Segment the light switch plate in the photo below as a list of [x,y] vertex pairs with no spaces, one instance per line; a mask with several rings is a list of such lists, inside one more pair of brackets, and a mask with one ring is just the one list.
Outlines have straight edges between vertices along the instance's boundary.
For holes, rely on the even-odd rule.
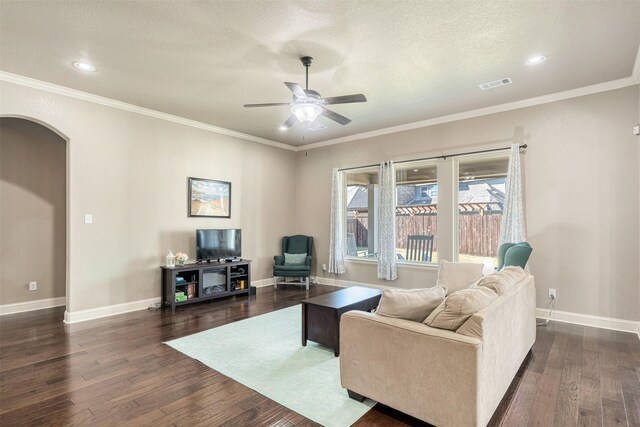
[[93,218],[92,214],[85,214],[84,219],[84,223],[87,224],[92,224],[93,222]]

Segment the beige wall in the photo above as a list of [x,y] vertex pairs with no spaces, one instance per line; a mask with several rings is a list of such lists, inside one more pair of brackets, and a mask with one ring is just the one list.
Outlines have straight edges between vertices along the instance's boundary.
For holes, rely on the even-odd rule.
[[[528,232],[534,251],[531,266],[537,280],[539,308],[546,305],[547,287],[557,288],[559,310],[638,321],[639,281],[640,189],[638,141],[629,129],[639,118],[638,86],[569,100],[296,153],[63,96],[2,82],[0,114],[31,117],[53,126],[69,138],[68,168],[69,178],[69,311],[74,311],[156,297],[160,295],[159,265],[168,249],[194,254],[194,229],[202,227],[242,227],[244,257],[254,259],[254,279],[270,278],[273,253],[277,253],[281,235],[298,232],[315,236],[314,273],[322,277],[320,266],[328,261],[330,180],[331,168],[358,166],[388,159],[402,160],[454,152],[507,146],[513,140],[531,144],[524,160]],[[233,181],[233,217],[229,220],[186,217],[187,176]],[[433,268],[401,267],[395,287],[429,286],[435,282],[437,271]],[[376,279],[375,265],[349,262],[347,274],[338,278],[363,283],[390,284]],[[95,215],[92,226],[82,223],[85,212]]]
[[[272,256],[277,253],[281,236],[295,231],[294,175],[295,169],[295,152],[250,142],[142,115],[43,91],[2,82],[0,86],[0,114],[32,117],[54,127],[69,139],[69,286],[67,311],[75,311],[151,298],[160,296],[160,265],[169,249],[186,252],[195,257],[195,228],[243,228],[243,256],[254,260],[252,271],[254,280],[271,277]],[[232,219],[187,218],[187,180],[189,176],[232,181]],[[93,225],[84,225],[84,213],[93,213]]]
[[[314,235],[317,255],[316,274],[322,276],[321,265],[328,262],[329,213],[331,174],[332,167],[351,167],[389,160],[400,160],[507,146],[513,141],[530,144],[523,159],[528,237],[534,249],[530,268],[536,277],[539,307],[547,306],[547,288],[557,288],[557,310],[631,320],[640,320],[637,304],[640,298],[638,262],[639,258],[639,195],[638,140],[630,131],[638,116],[638,86],[481,117],[340,144],[298,153],[297,194],[297,231]],[[398,280],[392,283],[376,279],[376,265],[348,262],[346,274],[337,279],[409,288],[433,285],[436,278],[435,270],[400,267]]]
[[[66,142],[58,135],[41,125],[24,120],[9,118],[0,118],[0,237],[0,305],[24,302],[65,296],[66,264]],[[37,290],[29,291],[27,284],[32,281],[37,281]]]

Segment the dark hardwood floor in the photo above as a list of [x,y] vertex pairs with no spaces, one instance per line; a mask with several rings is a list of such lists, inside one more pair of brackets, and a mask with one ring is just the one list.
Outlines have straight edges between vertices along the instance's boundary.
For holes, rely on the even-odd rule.
[[[282,289],[262,288],[255,297],[224,300],[178,308],[173,316],[169,310],[142,311],[66,326],[62,322],[63,312],[61,308],[0,317],[0,426],[134,425],[171,426],[274,426],[315,425],[311,421],[163,344],[166,341],[246,318],[297,304],[304,298],[336,290],[327,286],[314,286],[308,293],[296,287]],[[491,426],[574,426],[640,426],[640,341],[637,335],[551,322],[546,328],[539,328],[537,341],[491,421]],[[425,424],[382,405],[377,405],[357,422],[357,426],[412,426]]]

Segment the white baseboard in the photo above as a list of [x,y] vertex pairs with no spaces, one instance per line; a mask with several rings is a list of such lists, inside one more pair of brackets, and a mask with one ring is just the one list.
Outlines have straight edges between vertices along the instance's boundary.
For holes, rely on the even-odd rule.
[[[251,286],[258,288],[263,287],[273,286],[274,285],[273,278],[269,278],[265,279],[257,280],[252,280],[251,282]],[[310,277],[310,283],[313,284],[313,283],[318,284],[322,284],[315,281],[315,277],[311,276]]]
[[70,324],[107,317],[109,316],[131,312],[148,308],[152,304],[160,303],[161,297],[151,298],[152,299],[141,300],[89,309],[70,312],[71,311],[65,311],[64,318],[64,323]]
[[41,299],[39,300],[17,303],[0,305],[0,315],[12,314],[25,312],[47,308],[63,306],[67,305],[66,304],[66,297],[57,297],[55,298]]
[[395,287],[390,286],[379,285],[367,283],[350,281],[342,280],[331,278],[316,276],[311,277],[312,282],[319,285],[325,285],[341,287],[361,286],[366,287],[380,289],[391,289]]
[[[153,304],[160,303],[161,298],[159,297],[148,299],[135,301],[119,304],[100,307],[91,309],[75,311],[65,311],[64,318],[64,323],[70,324],[107,317],[114,315],[126,313],[134,311],[146,309]],[[272,279],[253,280],[250,286],[259,287],[264,287],[272,285],[273,283]]]
[[273,286],[273,281],[272,277],[267,279],[253,280],[251,282],[251,286],[258,288],[262,287]]
[[[640,322],[591,315],[554,310],[551,316],[551,320],[566,323],[574,324],[618,331],[629,332],[636,334],[640,337]],[[546,319],[550,310],[542,308],[536,308],[536,317],[542,319]]]

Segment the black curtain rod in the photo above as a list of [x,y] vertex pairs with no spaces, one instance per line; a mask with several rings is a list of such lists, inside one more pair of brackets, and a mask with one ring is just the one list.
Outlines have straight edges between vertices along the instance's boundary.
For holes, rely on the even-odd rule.
[[[450,157],[454,157],[467,155],[478,154],[493,152],[509,150],[512,148],[510,147],[506,147],[504,148],[490,149],[461,153],[449,155],[445,155],[423,158],[407,160],[394,162],[394,164],[400,164],[410,162],[423,161],[427,160],[442,159],[446,159]],[[337,169],[340,171],[345,171],[370,167],[379,166],[379,162],[375,164],[371,164],[369,165]],[[525,144],[520,146],[521,149],[526,149],[528,144]]]

